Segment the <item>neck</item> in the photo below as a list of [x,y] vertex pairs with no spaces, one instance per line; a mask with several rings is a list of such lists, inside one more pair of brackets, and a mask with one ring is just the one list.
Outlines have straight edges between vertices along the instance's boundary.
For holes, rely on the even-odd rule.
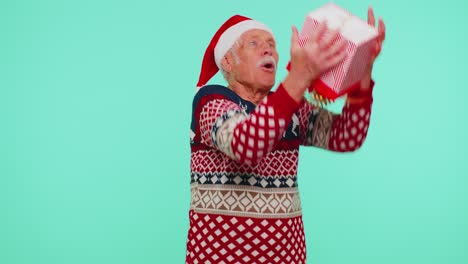
[[270,90],[271,89],[263,88],[265,89],[257,88],[253,87],[236,82],[232,82],[230,83],[229,83],[228,87],[245,100],[249,101],[255,104],[256,105],[260,104],[263,99],[269,94]]

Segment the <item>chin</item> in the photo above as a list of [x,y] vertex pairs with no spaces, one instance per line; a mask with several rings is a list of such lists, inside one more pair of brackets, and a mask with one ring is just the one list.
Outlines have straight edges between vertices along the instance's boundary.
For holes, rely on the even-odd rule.
[[271,80],[269,80],[262,83],[262,87],[263,86],[267,88],[269,89],[267,90],[271,90],[275,83],[275,79],[274,78]]
[[269,77],[259,79],[258,82],[259,85],[264,86],[273,87],[275,83],[276,79],[275,81],[275,77],[274,75],[272,76],[267,76]]
[[258,87],[260,87],[259,90],[264,91],[269,91],[273,88],[274,84],[274,82],[270,84],[263,84]]

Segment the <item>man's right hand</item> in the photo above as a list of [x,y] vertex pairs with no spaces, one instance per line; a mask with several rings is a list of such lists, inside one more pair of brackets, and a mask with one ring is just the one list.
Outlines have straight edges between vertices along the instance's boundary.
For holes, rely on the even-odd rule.
[[323,36],[327,29],[326,23],[320,23],[317,28],[307,39],[303,46],[299,46],[299,34],[297,28],[293,25],[292,30],[290,56],[291,56],[289,73],[283,83],[290,96],[294,98],[297,102],[301,101],[306,90],[312,82],[325,72],[343,60],[346,56],[346,42],[341,39],[337,39],[338,31],[335,31],[330,34]]

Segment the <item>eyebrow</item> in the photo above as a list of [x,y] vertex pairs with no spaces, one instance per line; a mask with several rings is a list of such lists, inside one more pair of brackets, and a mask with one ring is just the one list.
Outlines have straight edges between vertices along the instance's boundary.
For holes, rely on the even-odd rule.
[[[253,39],[260,38],[259,34],[254,34],[248,37],[251,39]],[[272,43],[276,44],[276,42],[273,37],[269,37],[267,40],[267,42],[274,42]]]

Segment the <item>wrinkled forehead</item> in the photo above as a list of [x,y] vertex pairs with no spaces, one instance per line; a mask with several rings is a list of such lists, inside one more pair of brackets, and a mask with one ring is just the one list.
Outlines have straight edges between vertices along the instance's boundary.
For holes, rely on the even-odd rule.
[[259,29],[250,29],[242,34],[239,39],[243,41],[243,40],[256,39],[254,38],[262,39],[267,41],[270,40],[275,41],[275,39],[273,35],[269,32],[265,30]]

